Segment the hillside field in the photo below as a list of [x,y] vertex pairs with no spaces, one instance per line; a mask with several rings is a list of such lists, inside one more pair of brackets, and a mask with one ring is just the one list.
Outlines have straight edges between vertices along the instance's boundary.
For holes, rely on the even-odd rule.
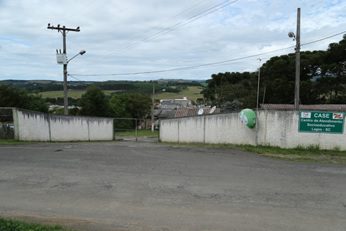
[[[57,97],[63,98],[63,91],[46,91],[44,92],[40,92],[39,95],[40,95],[44,98],[59,98]],[[68,96],[72,98],[79,99],[85,92],[85,90],[69,90],[68,92]],[[109,90],[103,90],[103,91],[106,95],[110,95],[112,93],[117,91]]]
[[[191,100],[196,101],[197,98],[201,98],[203,97],[201,93],[200,92],[202,91],[202,87],[196,86],[190,86],[178,93],[164,92],[159,92],[155,95],[155,99],[170,99],[181,98],[186,97]],[[44,98],[54,98],[63,97],[63,91],[46,91],[44,92],[40,92],[39,94]],[[81,98],[81,97],[85,92],[85,90],[69,90],[68,92],[68,96],[76,99]],[[109,90],[103,90],[103,92],[107,95],[109,95],[117,91]]]

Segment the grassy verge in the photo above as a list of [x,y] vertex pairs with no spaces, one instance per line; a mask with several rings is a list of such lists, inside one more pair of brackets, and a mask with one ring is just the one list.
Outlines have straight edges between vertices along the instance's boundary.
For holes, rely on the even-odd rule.
[[[140,137],[158,137],[158,131],[151,132],[151,130],[138,130],[137,132],[137,136]],[[116,131],[115,134],[116,137],[129,137],[136,136],[136,134],[135,130],[130,130],[132,131]]]
[[[22,144],[26,144],[31,143],[33,142],[24,141],[20,141],[12,139],[0,139],[0,145],[9,145]],[[0,231],[2,231],[1,228]]]
[[16,220],[0,218],[0,231],[71,231],[73,230],[62,228],[64,227],[57,226],[45,225],[30,223],[20,221]]
[[299,147],[290,149],[277,147],[267,146],[238,145],[226,144],[175,144],[173,145],[186,146],[191,146],[211,148],[236,149],[243,151],[256,153],[260,155],[269,157],[274,158],[296,161],[321,162],[325,163],[346,164],[346,151],[334,150],[324,150],[319,148],[315,146],[307,147]]

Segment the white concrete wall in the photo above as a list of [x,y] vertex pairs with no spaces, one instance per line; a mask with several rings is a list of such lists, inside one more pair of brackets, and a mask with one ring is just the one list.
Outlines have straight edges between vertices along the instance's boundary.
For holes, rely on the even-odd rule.
[[88,118],[77,117],[67,116],[49,116],[50,121],[51,141],[84,141],[89,140],[89,135]]
[[[169,142],[174,142],[178,143],[179,141],[179,123],[180,119],[169,119],[171,120],[167,120],[161,121],[160,130],[160,139],[163,139],[160,141]],[[163,129],[161,128],[162,124],[164,124],[164,128]]]
[[89,139],[92,140],[96,141],[99,140],[112,140],[113,138],[114,131],[113,128],[113,119],[105,119],[105,118],[101,120],[93,118],[89,118]]
[[14,117],[15,123],[15,129],[18,134],[17,139],[25,141],[80,141],[113,140],[113,119],[109,118],[86,117],[68,116],[48,115],[48,114],[29,111],[19,109],[15,109]]
[[204,140],[204,117],[189,117],[184,120],[180,120],[179,123],[179,131],[178,129],[179,135],[179,142],[187,142],[189,143],[200,142]]
[[318,146],[322,149],[330,149],[339,148],[346,151],[346,123],[344,123],[344,134],[313,133],[298,132],[299,120],[299,113],[292,111],[261,111],[259,114],[259,142],[262,144],[291,148],[299,146],[307,147],[313,145]]
[[219,144],[223,143],[228,144],[226,143],[239,144],[255,144],[255,134],[253,130],[246,128],[240,121],[239,116],[236,112],[231,114],[227,114],[211,116],[205,116],[206,121],[205,132],[205,142],[208,143],[219,143]]
[[29,111],[23,110],[16,110],[15,114],[14,112],[15,129],[17,132],[17,136],[19,140],[28,141],[49,141],[50,139],[49,128],[48,116],[47,114]]
[[[160,127],[160,140],[164,142],[174,142],[187,143],[191,142],[204,143],[247,144],[256,145],[256,129],[250,129],[241,123],[239,117],[239,113],[232,113],[228,114],[212,115],[175,119],[162,120]],[[299,146],[307,147],[310,146],[318,146],[323,149],[331,149],[338,148],[342,150],[346,150],[346,133],[340,134],[314,133],[306,133],[298,132],[299,114],[293,111],[260,111],[258,118],[258,144],[263,145],[277,146],[285,148],[293,148]],[[346,122],[344,125],[344,131],[346,131]]]

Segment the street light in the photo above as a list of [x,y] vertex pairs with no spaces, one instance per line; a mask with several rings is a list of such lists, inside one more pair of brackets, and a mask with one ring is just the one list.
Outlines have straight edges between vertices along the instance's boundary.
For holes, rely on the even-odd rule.
[[57,52],[56,57],[57,55],[57,63],[59,64],[63,64],[64,66],[64,84],[63,82],[64,90],[64,115],[68,115],[68,100],[67,83],[67,67],[68,63],[79,55],[82,55],[86,53],[86,51],[84,50],[82,50],[71,58],[67,60],[67,58],[66,53],[62,52],[60,50],[55,51]]
[[85,50],[81,50],[80,52],[75,55],[67,61],[67,64],[73,59],[77,57],[79,55],[83,55],[87,52]]

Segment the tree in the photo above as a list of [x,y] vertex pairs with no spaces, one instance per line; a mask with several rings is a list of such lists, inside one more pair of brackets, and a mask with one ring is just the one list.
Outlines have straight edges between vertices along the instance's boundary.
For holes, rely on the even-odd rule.
[[[346,102],[346,34],[343,38],[339,43],[332,43],[326,51],[307,51],[301,52],[300,104],[337,104]],[[230,110],[240,107],[254,107],[256,102],[257,80],[257,72],[248,73],[226,72],[225,73],[213,74],[210,80],[207,81],[208,85],[203,91],[205,99],[211,104],[217,105],[223,108],[230,108]],[[261,71],[260,102],[279,104],[293,104],[294,100],[295,76],[295,56],[293,52],[292,54],[277,56],[271,58],[261,66]]]
[[145,118],[149,115],[151,106],[151,98],[148,96],[143,94],[137,93],[123,93],[119,94],[114,94],[111,99],[110,101],[110,105],[112,116],[118,118],[134,118],[141,119]]
[[109,102],[105,94],[98,87],[94,86],[90,86],[89,88],[88,86],[86,93],[83,94],[80,101],[81,108],[81,115],[92,116],[109,116],[110,114],[109,106]]
[[31,95],[29,94],[24,90],[9,86],[5,85],[0,85],[0,107],[16,107],[35,111],[48,112],[48,108],[47,104],[44,99],[43,99],[39,96],[35,95]]
[[256,73],[244,72],[245,73],[233,72],[228,72],[224,73],[212,74],[212,79],[208,81],[208,85],[202,92],[205,98],[209,103],[209,104],[216,105],[222,108],[227,108],[227,112],[232,108],[236,111],[240,106],[245,107],[254,107],[256,104],[256,95],[257,77]]

